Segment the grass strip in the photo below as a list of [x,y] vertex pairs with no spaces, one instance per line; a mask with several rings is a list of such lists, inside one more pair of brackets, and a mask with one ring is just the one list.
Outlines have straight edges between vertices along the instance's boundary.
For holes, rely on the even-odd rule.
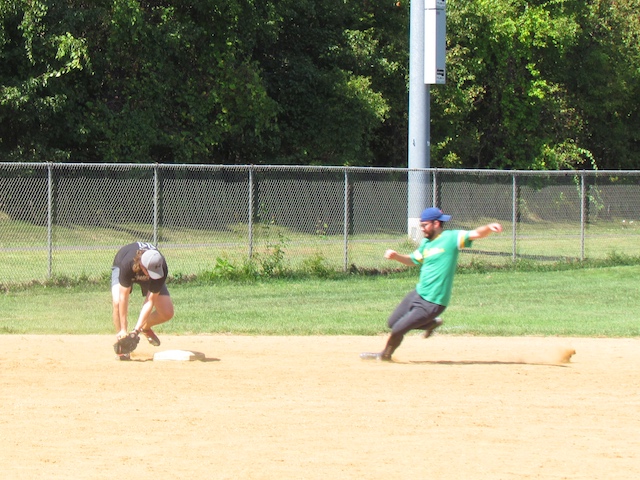
[[[387,332],[386,319],[404,295],[415,286],[417,270],[386,275],[347,275],[328,278],[298,278],[243,281],[176,282],[169,285],[176,308],[176,318],[158,328],[159,334],[315,335],[375,335]],[[636,280],[640,274],[640,265],[531,271],[467,269],[457,275],[451,305],[444,314],[445,323],[438,334],[493,336],[517,336],[521,335],[635,337],[640,335],[640,327],[633,313],[637,303]],[[0,334],[112,334],[110,293],[107,284],[88,283],[68,286],[34,285],[0,294]],[[139,289],[135,287],[130,308],[130,323],[135,322],[142,300]]]

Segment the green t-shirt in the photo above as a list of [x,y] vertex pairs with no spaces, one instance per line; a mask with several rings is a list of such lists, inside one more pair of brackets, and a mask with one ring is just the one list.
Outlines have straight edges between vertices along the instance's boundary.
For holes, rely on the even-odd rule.
[[418,294],[427,301],[443,306],[447,306],[450,300],[454,275],[456,270],[458,256],[460,249],[472,246],[472,242],[469,238],[469,231],[457,230],[446,230],[433,240],[423,239],[418,247],[410,256],[414,263],[421,266],[419,281],[416,287]]

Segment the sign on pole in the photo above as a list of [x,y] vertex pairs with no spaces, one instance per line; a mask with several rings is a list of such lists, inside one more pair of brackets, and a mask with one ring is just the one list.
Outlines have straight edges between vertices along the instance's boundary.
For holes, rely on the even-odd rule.
[[446,0],[425,0],[425,45],[424,78],[425,84],[445,84],[446,80],[445,58],[446,46]]

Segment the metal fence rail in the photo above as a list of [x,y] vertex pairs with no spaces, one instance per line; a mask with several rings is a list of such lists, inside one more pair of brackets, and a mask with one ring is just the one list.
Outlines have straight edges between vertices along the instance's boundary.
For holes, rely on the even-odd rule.
[[504,263],[526,258],[536,261],[581,260],[620,254],[640,256],[640,171],[560,171],[548,172],[436,169],[414,170],[389,168],[126,164],[0,163],[0,284],[24,283],[62,276],[97,278],[107,277],[114,254],[121,245],[137,240],[155,242],[167,258],[171,276],[185,276],[218,269],[235,268],[244,262],[300,268],[317,265],[336,270],[388,268],[390,264],[381,257],[387,247],[409,252],[417,233],[408,220],[408,180],[418,172],[427,206],[435,204],[454,216],[447,228],[470,229],[493,220],[502,223],[506,232],[482,240],[460,258],[462,262]]

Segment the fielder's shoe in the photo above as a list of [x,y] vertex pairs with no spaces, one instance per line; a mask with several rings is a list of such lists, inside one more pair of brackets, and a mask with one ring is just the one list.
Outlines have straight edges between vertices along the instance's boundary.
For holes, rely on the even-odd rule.
[[129,353],[125,354],[116,355],[116,360],[123,361],[129,361],[131,360],[130,355]]
[[154,332],[150,328],[148,329],[143,329],[142,332],[146,337],[149,343],[154,346],[160,346],[161,343],[160,340]]
[[443,320],[439,317],[435,317],[433,324],[421,335],[425,339],[430,337],[435,330],[443,324]]
[[392,361],[391,356],[383,354],[382,352],[377,353],[373,352],[365,352],[360,354],[360,358],[364,360],[371,360],[384,361],[388,362]]

